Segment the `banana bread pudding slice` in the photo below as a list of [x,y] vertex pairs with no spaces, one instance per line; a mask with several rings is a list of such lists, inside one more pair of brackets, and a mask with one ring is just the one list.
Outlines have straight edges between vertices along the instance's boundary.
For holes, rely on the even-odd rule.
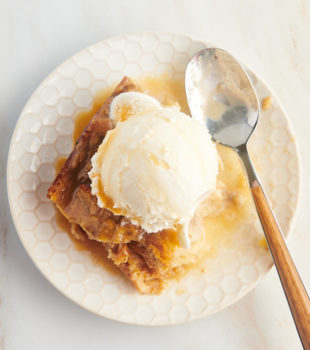
[[124,77],[112,94],[93,117],[78,139],[72,152],[62,167],[48,191],[48,198],[52,200],[61,213],[70,221],[72,234],[79,239],[88,239],[100,241],[108,252],[108,256],[141,293],[159,294],[165,286],[168,279],[182,272],[188,264],[194,263],[197,259],[197,246],[195,245],[184,254],[184,249],[180,248],[176,233],[171,230],[164,230],[153,234],[147,233],[140,227],[133,225],[126,217],[114,214],[110,211],[97,205],[97,198],[91,194],[91,183],[88,173],[91,169],[91,160],[108,131],[114,127],[114,123],[109,117],[109,108],[113,98],[124,92],[133,91],[139,91],[139,87],[128,77]]

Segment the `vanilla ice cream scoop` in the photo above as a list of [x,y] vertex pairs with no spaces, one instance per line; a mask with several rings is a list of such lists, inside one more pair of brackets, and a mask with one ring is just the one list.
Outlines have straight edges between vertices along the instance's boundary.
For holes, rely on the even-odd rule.
[[149,233],[153,233],[166,229],[174,229],[178,231],[179,242],[182,247],[189,247],[188,225],[194,214],[197,207],[208,194],[216,188],[216,180],[218,169],[218,162],[216,149],[206,128],[198,122],[176,109],[161,106],[159,102],[150,96],[135,92],[127,92],[115,97],[110,108],[110,117],[116,121],[116,127],[108,132],[92,159],[92,169],[89,174],[91,180],[92,193],[98,197],[98,206],[106,208],[118,215],[124,215],[134,224],[140,226]]

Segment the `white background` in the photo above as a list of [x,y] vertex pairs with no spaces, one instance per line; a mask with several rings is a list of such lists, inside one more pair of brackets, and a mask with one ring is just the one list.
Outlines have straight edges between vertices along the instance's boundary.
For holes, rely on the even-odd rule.
[[274,269],[253,291],[239,302],[220,313],[199,321],[177,326],[148,328],[121,324],[101,318],[88,312],[68,300],[50,285],[39,272],[28,257],[18,238],[9,213],[6,191],[6,162],[10,138],[21,110],[33,91],[49,72],[69,56],[91,44],[109,37],[125,33],[153,30],[160,30],[189,34],[230,50],[265,80],[282,102],[288,114],[295,133],[301,156],[303,182],[300,208],[295,229],[288,244],[308,291],[310,287],[310,182],[308,178],[310,171],[309,145],[310,129],[310,1],[295,0],[208,0],[152,0],[78,0],[36,1],[0,0],[0,243],[0,350],[49,349],[173,349],[302,349],[278,278]]

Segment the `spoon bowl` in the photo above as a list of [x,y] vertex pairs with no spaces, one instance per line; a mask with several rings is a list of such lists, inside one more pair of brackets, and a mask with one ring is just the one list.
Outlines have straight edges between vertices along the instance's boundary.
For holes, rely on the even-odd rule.
[[222,144],[235,148],[246,143],[253,131],[257,123],[259,115],[259,105],[257,96],[254,88],[246,72],[236,60],[224,50],[216,48],[201,50],[192,58],[188,64],[186,71],[185,80],[186,91],[191,112],[193,117],[206,125],[213,139]]

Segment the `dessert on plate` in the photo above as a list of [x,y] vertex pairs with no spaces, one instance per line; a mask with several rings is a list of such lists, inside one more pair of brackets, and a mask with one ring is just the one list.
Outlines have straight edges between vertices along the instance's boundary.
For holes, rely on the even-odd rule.
[[63,165],[48,192],[48,196],[60,211],[70,222],[72,235],[81,240],[95,240],[101,242],[109,257],[114,263],[141,293],[159,294],[167,285],[170,280],[181,276],[192,267],[202,262],[206,255],[212,248],[212,237],[225,231],[233,231],[240,220],[247,215],[250,201],[246,181],[241,168],[233,159],[232,155],[213,143],[207,130],[204,126],[181,111],[177,105],[165,106],[152,97],[146,94],[130,79],[125,77],[91,120],[78,139],[71,154]]

